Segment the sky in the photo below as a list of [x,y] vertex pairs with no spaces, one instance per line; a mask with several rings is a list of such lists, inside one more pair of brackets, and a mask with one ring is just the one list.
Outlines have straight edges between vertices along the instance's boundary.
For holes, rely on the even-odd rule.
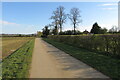
[[0,0],[3,2],[118,2],[120,0]]
[[[116,2],[2,2],[2,17],[0,17],[0,24],[2,24],[2,33],[11,34],[28,34],[35,33],[38,31],[42,31],[43,27],[46,25],[50,24],[52,21],[53,20],[49,19],[52,15],[52,12],[59,6],[64,6],[65,8],[65,13],[69,13],[71,8],[75,7],[80,9],[81,13],[80,13],[82,21],[78,27],[77,25],[77,30],[83,31],[86,30],[90,31],[92,27],[92,26],[95,22],[99,23],[97,24],[103,28],[105,27],[105,28],[109,29],[114,25],[118,26],[118,3]],[[73,29],[73,25],[71,23],[69,19],[67,19],[67,21],[63,26],[63,30],[71,30]]]

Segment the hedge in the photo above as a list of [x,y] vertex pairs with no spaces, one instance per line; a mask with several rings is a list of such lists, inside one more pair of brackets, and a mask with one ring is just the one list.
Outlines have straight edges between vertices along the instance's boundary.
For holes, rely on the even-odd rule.
[[66,44],[68,44],[74,46],[83,48],[94,51],[103,52],[104,52],[111,55],[111,54],[115,55],[120,56],[120,35],[118,34],[114,34],[110,35],[49,35],[48,38],[55,41],[62,42]]

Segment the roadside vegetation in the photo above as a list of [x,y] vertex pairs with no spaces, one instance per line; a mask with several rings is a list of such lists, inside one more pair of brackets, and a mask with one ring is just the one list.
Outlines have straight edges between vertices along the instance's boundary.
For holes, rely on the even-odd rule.
[[[89,31],[88,32],[86,28],[85,31],[81,32],[82,31],[77,30],[77,28],[82,21],[81,16],[81,12],[78,7],[77,9],[76,7],[72,8],[71,9],[69,13],[65,13],[65,8],[62,6],[58,6],[55,11],[54,9],[52,16],[50,18],[52,21],[53,22],[47,25],[43,28],[43,33],[41,37],[47,42],[60,49],[74,57],[84,62],[89,65],[113,79],[119,79],[120,73],[119,67],[120,67],[120,28],[114,25],[109,29],[105,28],[108,26],[102,27],[96,22],[91,26],[91,30]],[[66,23],[68,19],[71,21],[72,25],[72,30],[69,30],[63,31],[64,23]]]
[[[30,39],[27,43],[25,40],[26,43],[20,47],[19,45],[20,48],[15,51],[10,55],[6,58],[2,60],[2,64],[1,62],[2,66],[2,76],[3,80],[5,78],[28,78],[29,74],[29,70],[31,61],[32,55],[34,44],[34,38]],[[11,45],[12,46],[16,45],[15,44],[15,43]]]
[[111,56],[120,58],[120,35],[116,34],[103,35],[97,34],[95,35],[70,35],[72,36],[68,35],[52,35],[48,36],[49,39],[55,41],[61,42],[67,44],[77,47],[82,48],[89,50],[98,52],[104,54],[108,56]]
[[[119,65],[120,61],[118,58],[114,58],[110,56],[108,56],[94,52],[81,48],[76,47],[72,45],[65,44],[64,42],[60,42],[46,38],[43,38],[43,40],[45,40],[47,42],[60,49],[72,56],[80,60],[96,69],[101,72],[113,79],[116,80],[118,80],[120,75],[120,69],[119,71],[120,63]],[[70,39],[66,39],[69,40],[70,42]],[[90,46],[89,44],[88,46]]]

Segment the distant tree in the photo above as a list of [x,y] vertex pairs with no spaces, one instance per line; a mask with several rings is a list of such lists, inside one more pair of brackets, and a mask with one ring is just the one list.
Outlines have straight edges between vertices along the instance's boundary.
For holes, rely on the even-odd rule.
[[[68,30],[66,31],[61,32],[58,34],[63,35],[73,35],[74,34],[74,30]],[[78,35],[83,34],[78,30],[76,30],[76,35]]]
[[82,34],[88,34],[90,32],[86,30],[82,32],[84,33]]
[[63,32],[59,32],[59,35],[66,35],[65,31],[61,31]]
[[118,27],[116,26],[112,26],[112,27],[109,31],[109,33],[117,33],[118,31]]
[[52,26],[53,28],[54,26],[54,24],[52,23],[45,26],[49,27],[49,35],[51,35],[53,30]]
[[65,31],[65,34],[68,35],[72,35],[73,33],[73,31],[72,30],[69,30]]
[[52,32],[54,35],[58,35],[58,27],[56,25],[55,27],[52,31]]
[[56,9],[55,13],[56,11],[58,23],[60,28],[60,32],[62,32],[63,23],[67,22],[66,21],[67,16],[64,11],[66,9],[62,6],[60,6]]
[[41,31],[37,31],[37,37],[41,37],[42,33]]
[[76,35],[79,35],[83,33],[78,30],[76,30]]
[[35,34],[31,34],[32,38],[33,37],[37,36]]
[[46,26],[43,28],[43,32],[41,33],[43,33],[43,37],[47,37],[49,35],[50,29],[48,29],[48,26]]
[[100,34],[104,34],[107,33],[108,30],[105,28],[101,29],[103,28],[100,29]]
[[120,33],[120,30],[117,32]]
[[92,28],[90,32],[91,33],[96,34],[100,34],[101,27],[96,23],[98,22],[94,23]]
[[70,14],[68,14],[68,16],[74,26],[74,34],[76,34],[76,30],[75,30],[77,25],[81,22],[83,21],[80,19],[81,15],[80,14],[80,10],[77,8],[73,8],[70,10]]
[[18,37],[21,37],[23,35],[19,34]]

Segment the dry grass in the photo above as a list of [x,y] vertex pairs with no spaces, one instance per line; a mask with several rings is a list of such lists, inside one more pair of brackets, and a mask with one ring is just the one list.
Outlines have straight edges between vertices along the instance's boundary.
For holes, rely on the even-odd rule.
[[[12,53],[19,48],[24,44],[33,38],[29,37],[3,37],[2,40],[2,59],[3,59]],[[0,56],[0,58],[1,58],[1,57]]]

